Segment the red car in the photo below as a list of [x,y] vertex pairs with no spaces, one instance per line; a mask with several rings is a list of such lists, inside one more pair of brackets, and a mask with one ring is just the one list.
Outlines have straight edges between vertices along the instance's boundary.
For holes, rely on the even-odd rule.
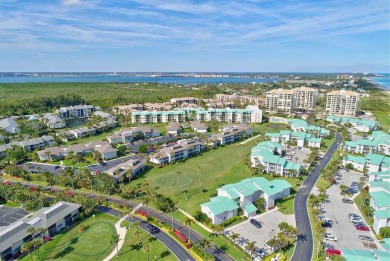
[[369,228],[365,226],[358,225],[354,227],[356,228],[356,229],[360,231],[369,231],[370,229]]
[[336,249],[327,249],[326,252],[327,255],[339,255],[339,256],[341,255],[341,251]]

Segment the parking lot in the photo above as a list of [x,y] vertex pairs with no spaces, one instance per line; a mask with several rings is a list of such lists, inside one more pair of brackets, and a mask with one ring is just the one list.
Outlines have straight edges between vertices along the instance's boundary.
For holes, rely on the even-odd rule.
[[[360,178],[364,174],[352,171],[345,173],[343,173],[341,179],[337,180],[339,184],[331,186],[327,191],[329,198],[329,202],[325,204],[322,213],[323,216],[333,221],[333,225],[332,228],[327,228],[326,232],[331,234],[337,238],[338,242],[330,241],[326,241],[326,243],[332,245],[336,249],[345,248],[349,249],[354,248],[364,249],[363,242],[357,237],[360,235],[370,236],[375,239],[374,234],[370,231],[360,231],[356,229],[352,222],[349,221],[348,213],[353,213],[362,216],[358,208],[355,204],[342,203],[342,199],[349,196],[344,196],[340,195],[341,191],[339,187],[341,183],[349,187],[352,182],[360,182]],[[376,243],[379,249],[380,246],[377,241]]]
[[[19,166],[26,170],[30,173],[42,173],[46,171],[47,171],[54,174],[56,176],[60,176],[60,172],[63,170],[61,166],[52,164],[41,163],[27,162],[29,163],[24,163],[17,166]],[[28,164],[30,165],[25,165]]]
[[4,206],[0,206],[0,227],[5,226],[7,226],[16,221],[24,217],[30,213],[20,208],[12,208]]
[[287,159],[294,162],[305,165],[304,161],[308,156],[311,152],[312,151],[308,148],[292,147],[286,151],[286,159]]
[[241,236],[235,241],[240,247],[244,248],[247,242],[255,241],[257,243],[254,245],[268,254],[271,253],[269,249],[265,247],[263,243],[273,237],[277,235],[279,231],[278,225],[282,222],[287,222],[291,225],[296,226],[295,218],[295,214],[289,215],[285,215],[275,209],[272,210],[260,215],[252,217],[260,222],[262,226],[261,228],[257,228],[247,220],[239,224],[226,229],[224,234],[229,235],[233,232],[237,233]]

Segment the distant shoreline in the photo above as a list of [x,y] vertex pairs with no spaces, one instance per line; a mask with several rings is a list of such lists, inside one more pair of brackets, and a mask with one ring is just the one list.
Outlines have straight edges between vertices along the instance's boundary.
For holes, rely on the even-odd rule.
[[390,93],[390,89],[385,87],[386,86],[383,86],[376,82],[370,79],[366,78],[367,81],[373,84],[375,89],[379,89],[379,90],[387,92],[389,95]]

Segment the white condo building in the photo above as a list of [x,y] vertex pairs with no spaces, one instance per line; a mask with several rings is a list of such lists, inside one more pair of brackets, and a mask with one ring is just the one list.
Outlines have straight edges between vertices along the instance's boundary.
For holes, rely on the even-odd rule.
[[327,94],[326,110],[327,114],[335,115],[340,116],[350,116],[354,117],[356,113],[358,107],[359,101],[359,97],[358,93],[352,91],[340,90],[335,90],[337,91],[332,91]]

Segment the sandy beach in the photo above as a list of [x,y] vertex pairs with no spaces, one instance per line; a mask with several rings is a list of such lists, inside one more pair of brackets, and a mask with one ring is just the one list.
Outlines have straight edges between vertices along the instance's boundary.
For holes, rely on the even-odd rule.
[[390,89],[387,88],[377,83],[370,79],[366,78],[364,79],[366,80],[373,84],[374,86],[375,84],[375,88],[380,90],[383,91],[387,92],[387,94],[390,94]]

